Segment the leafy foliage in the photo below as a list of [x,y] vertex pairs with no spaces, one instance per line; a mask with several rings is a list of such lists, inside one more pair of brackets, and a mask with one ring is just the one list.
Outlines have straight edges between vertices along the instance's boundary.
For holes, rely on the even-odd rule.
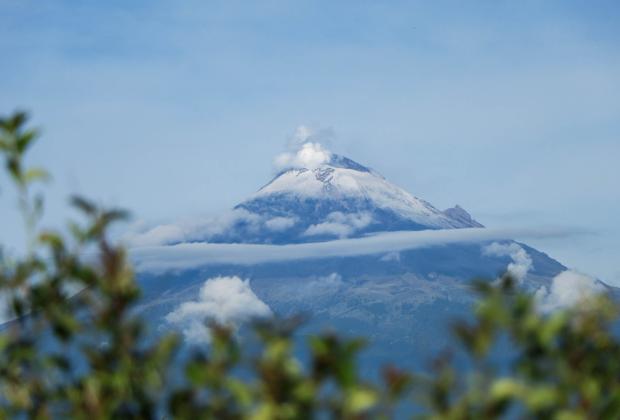
[[220,419],[391,418],[409,411],[422,418],[455,419],[513,417],[571,419],[620,417],[620,342],[613,332],[618,308],[605,296],[583,303],[579,307],[550,314],[541,313],[534,298],[519,291],[507,275],[498,283],[480,282],[475,286],[481,297],[471,321],[457,324],[454,331],[471,368],[459,370],[447,354],[437,358],[430,373],[408,373],[393,367],[384,367],[382,383],[367,383],[360,375],[355,360],[364,343],[329,333],[308,338],[309,362],[304,365],[296,357],[292,346],[297,323],[293,320],[260,324],[254,328],[262,346],[255,358],[245,353],[227,326],[211,325],[212,340],[208,349],[199,349],[186,360],[177,358],[181,343],[175,334],[156,338],[148,335],[144,323],[131,312],[140,294],[124,249],[108,239],[109,226],[128,217],[124,211],[103,209],[84,197],[73,197],[70,204],[81,212],[83,221],[71,223],[67,232],[38,229],[44,200],[30,194],[33,185],[48,178],[43,170],[25,167],[24,156],[37,137],[36,130],[26,129],[26,114],[18,113],[0,121],[0,151],[5,159],[7,173],[16,186],[31,245],[23,258],[2,257],[0,264],[0,287],[14,319],[0,330],[0,417],[37,418],[207,418]]

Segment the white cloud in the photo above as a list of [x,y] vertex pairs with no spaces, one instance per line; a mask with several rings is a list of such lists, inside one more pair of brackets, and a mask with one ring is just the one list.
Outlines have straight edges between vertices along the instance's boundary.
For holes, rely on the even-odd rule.
[[153,246],[130,249],[130,254],[138,271],[154,271],[158,272],[194,268],[214,264],[234,264],[249,265],[282,261],[288,261],[329,257],[342,257],[379,254],[457,243],[473,243],[510,238],[523,240],[558,237],[565,237],[576,233],[571,231],[538,229],[530,230],[517,229],[466,228],[462,229],[390,232],[370,235],[361,238],[336,240],[312,243],[281,245],[248,244],[185,243],[166,246]]
[[571,270],[567,270],[554,277],[549,290],[543,285],[537,292],[535,296],[539,309],[543,312],[549,312],[560,309],[573,307],[582,302],[605,291],[605,287],[598,281],[586,275]]
[[288,147],[289,151],[277,155],[273,162],[277,170],[292,168],[299,168],[314,169],[327,162],[331,159],[331,152],[324,145],[327,140],[327,143],[332,135],[332,131],[328,129],[317,129],[304,125],[299,125],[289,143]]
[[297,127],[289,143],[290,147],[294,149],[298,148],[304,144],[313,140],[316,134],[316,130],[306,125],[301,124]]
[[128,246],[137,247],[163,245],[181,242],[200,240],[207,241],[213,236],[223,234],[237,223],[244,222],[251,228],[258,229],[262,221],[262,216],[240,208],[221,213],[218,216],[184,220],[175,223],[159,225],[151,228],[144,229],[141,223],[136,231],[130,231],[124,235],[122,239]]
[[233,226],[238,223],[243,222],[257,230],[262,220],[261,216],[255,213],[249,211],[241,208],[231,210],[211,219],[207,223],[202,226],[201,235],[209,237],[216,235],[223,234]]
[[[246,228],[255,232],[262,227],[274,232],[283,231],[292,227],[299,221],[296,217],[274,217],[270,219],[241,208],[222,213],[215,217],[190,219],[168,224],[163,224],[152,227],[145,227],[143,222],[136,223],[122,236],[121,240],[130,247],[145,247],[197,241],[208,241],[215,236],[224,234],[239,223],[244,223]],[[373,222],[371,216],[365,213],[344,214],[340,212],[333,212],[327,216],[324,223],[310,226],[305,234],[309,236],[327,234],[343,238]]]
[[296,224],[298,220],[294,217],[275,217],[270,219],[265,222],[265,227],[272,231],[282,231],[286,230],[290,228]]
[[304,233],[305,236],[332,235],[344,238],[349,236],[356,231],[369,225],[372,221],[371,215],[367,213],[359,213],[347,214],[340,212],[332,212],[326,217],[325,222],[309,226]]
[[328,220],[344,223],[348,224],[357,229],[361,229],[367,226],[372,222],[372,218],[370,214],[365,212],[357,213],[351,213],[333,212],[328,215]]
[[318,143],[327,149],[328,149],[334,138],[334,131],[330,128],[313,127],[301,124],[297,127],[294,133],[289,140],[287,146],[287,150],[295,152],[301,148],[305,143]]
[[270,308],[254,294],[250,286],[249,280],[242,280],[238,277],[218,277],[206,280],[199,292],[198,300],[183,303],[165,317],[166,321],[181,328],[186,339],[192,343],[209,342],[209,334],[206,322],[211,321],[224,325],[235,327],[256,318],[268,317],[272,315]]
[[503,244],[501,243],[495,242],[483,248],[483,253],[486,255],[502,257],[503,256],[509,256],[513,261],[508,265],[507,270],[519,283],[522,282],[533,265],[532,259],[523,248],[516,243]]
[[323,164],[328,162],[331,158],[331,152],[318,143],[309,142],[303,144],[300,149],[293,153],[285,152],[275,157],[274,164],[277,169],[298,168],[315,169]]
[[131,234],[124,237],[125,241],[131,246],[144,246],[166,244],[182,241],[186,239],[186,233],[181,226],[174,224],[167,224],[163,225],[159,225],[140,233]]
[[304,231],[304,236],[311,236],[330,235],[337,236],[343,238],[350,236],[354,230],[351,226],[341,223],[327,222],[322,223],[309,226],[305,232]]

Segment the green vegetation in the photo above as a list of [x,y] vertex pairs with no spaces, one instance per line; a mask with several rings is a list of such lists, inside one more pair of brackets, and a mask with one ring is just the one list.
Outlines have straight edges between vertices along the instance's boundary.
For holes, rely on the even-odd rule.
[[[212,325],[212,342],[206,350],[190,357],[182,366],[173,360],[180,346],[179,337],[148,338],[142,321],[130,312],[140,294],[124,249],[106,239],[110,225],[127,217],[124,211],[102,209],[86,199],[75,197],[70,202],[82,215],[82,221],[71,223],[66,233],[39,228],[44,200],[31,191],[48,176],[43,170],[27,167],[23,158],[37,136],[36,131],[26,128],[26,115],[18,113],[0,121],[0,151],[5,159],[7,172],[16,187],[30,245],[22,258],[3,256],[0,262],[0,288],[7,297],[11,313],[17,318],[0,331],[0,415],[4,418],[211,418],[215,419],[392,418],[401,403],[408,402],[417,417],[444,419],[492,418],[496,417],[578,419],[620,418],[620,342],[611,330],[617,318],[617,308],[605,296],[584,303],[578,308],[541,315],[532,296],[519,292],[508,275],[496,284],[481,281],[475,285],[481,297],[471,322],[457,325],[454,331],[473,366],[465,373],[456,370],[449,356],[438,358],[431,373],[407,373],[393,367],[385,367],[381,383],[368,383],[360,378],[355,360],[363,342],[326,334],[309,338],[310,360],[305,366],[295,358],[292,347],[295,322],[277,322],[255,326],[262,345],[256,358],[244,353],[227,326]],[[495,367],[491,356],[500,348],[511,348],[510,366]],[[173,378],[185,378],[172,387]]]

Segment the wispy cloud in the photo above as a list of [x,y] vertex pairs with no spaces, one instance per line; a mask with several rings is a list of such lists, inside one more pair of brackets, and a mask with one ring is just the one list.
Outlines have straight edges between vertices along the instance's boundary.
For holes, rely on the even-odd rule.
[[337,273],[331,273],[329,276],[323,276],[309,280],[300,286],[296,286],[298,289],[296,295],[298,300],[302,300],[315,297],[326,296],[332,295],[336,293],[345,286],[341,275]]
[[282,228],[294,221],[274,220],[264,221],[262,216],[243,209],[234,209],[223,213],[217,216],[182,220],[178,222],[154,226],[145,228],[139,225],[125,233],[121,239],[126,245],[135,247],[144,246],[152,246],[191,241],[208,240],[214,236],[223,234],[233,228],[236,224],[243,223],[246,227],[258,229],[263,221],[274,231]]
[[540,229],[522,230],[508,229],[471,228],[463,229],[387,232],[354,239],[344,239],[314,243],[283,245],[194,243],[183,243],[175,245],[132,248],[130,254],[139,271],[162,271],[192,268],[214,264],[231,264],[250,265],[264,263],[331,257],[342,257],[362,255],[382,254],[399,251],[458,243],[472,243],[513,238],[522,240],[535,238],[566,237],[581,233],[576,231],[557,229],[550,230]]

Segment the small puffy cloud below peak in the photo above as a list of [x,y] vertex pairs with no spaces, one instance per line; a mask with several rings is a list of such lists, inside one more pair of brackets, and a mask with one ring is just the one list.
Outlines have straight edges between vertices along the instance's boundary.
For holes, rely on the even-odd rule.
[[285,217],[279,216],[270,219],[265,222],[265,226],[268,230],[276,232],[280,232],[288,229],[294,226],[299,220],[295,217]]
[[206,280],[200,289],[196,300],[184,302],[166,316],[165,320],[170,324],[181,329],[186,340],[193,343],[209,343],[210,337],[206,322],[210,321],[237,328],[242,324],[254,319],[272,316],[272,311],[263,301],[258,298],[251,288],[249,280],[243,280],[236,276],[231,277],[217,277]]
[[505,257],[510,257],[513,261],[507,265],[507,272],[513,276],[519,283],[523,282],[528,273],[533,267],[533,262],[530,256],[521,246],[514,242],[508,243],[493,242],[493,243],[483,248],[483,254],[488,256]]
[[351,235],[355,230],[349,225],[340,223],[328,222],[322,222],[324,223],[315,224],[308,227],[304,233],[304,236],[321,236],[325,235],[330,236],[335,236],[341,238],[345,238]]
[[601,283],[589,276],[572,270],[566,270],[553,278],[549,289],[544,286],[538,289],[535,296],[538,307],[540,311],[546,313],[561,309],[565,309],[573,307],[589,299],[605,292],[605,287]]
[[345,213],[337,211],[329,214],[327,216],[323,222],[316,224],[310,225],[304,233],[304,236],[320,236],[325,235],[336,236],[340,238],[345,238],[357,231],[362,229],[371,224],[373,220],[371,215],[365,212],[355,213]]

